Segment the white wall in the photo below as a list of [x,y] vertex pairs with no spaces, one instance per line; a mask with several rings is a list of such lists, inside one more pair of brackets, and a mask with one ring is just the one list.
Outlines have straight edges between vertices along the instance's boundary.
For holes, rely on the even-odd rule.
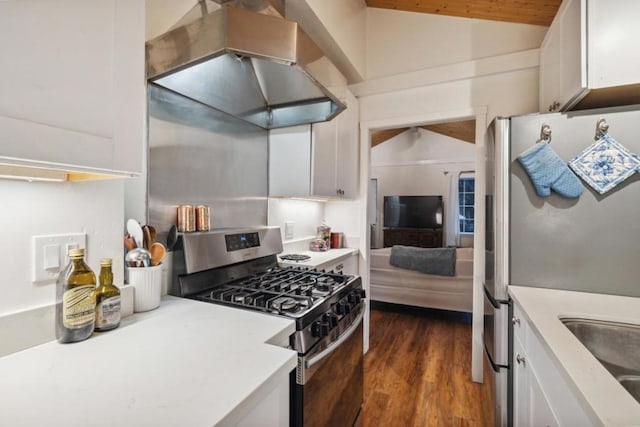
[[31,237],[35,235],[58,234],[77,232],[87,232],[87,261],[94,271],[99,271],[99,258],[112,256],[114,263],[115,284],[123,284],[123,244],[124,180],[113,180],[71,183],[34,183],[0,180],[0,198],[2,205],[0,212],[0,222],[3,226],[3,236],[0,248],[0,316],[41,306],[55,304],[55,283],[35,284],[31,283],[31,272],[32,256]]
[[[317,227],[325,221],[325,201],[319,201],[298,199],[276,198],[269,198],[268,205],[268,225],[273,226],[279,226],[281,230],[283,242],[285,246],[285,251],[308,250],[308,241],[317,236]],[[285,239],[285,222],[292,221],[294,224],[294,235],[292,239]],[[326,225],[333,226],[328,221]]]
[[366,77],[370,79],[472,60],[515,52],[539,48],[548,27],[465,18],[407,12],[375,8],[367,8]]
[[[448,190],[450,174],[456,174],[462,171],[475,170],[475,145],[426,130],[418,128],[416,133],[410,130],[403,133],[371,149],[371,178],[377,179],[378,188],[377,201],[377,246],[381,248],[383,243],[382,226],[384,218],[383,205],[384,196],[395,195],[442,195],[445,207],[450,205]],[[472,239],[466,239],[463,246],[472,246]]]

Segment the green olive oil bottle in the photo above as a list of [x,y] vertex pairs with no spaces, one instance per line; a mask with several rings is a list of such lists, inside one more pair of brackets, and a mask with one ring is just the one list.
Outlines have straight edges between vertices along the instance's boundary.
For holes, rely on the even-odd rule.
[[96,295],[95,297],[96,276],[89,266],[84,261],[84,249],[71,249],[68,254],[70,261],[66,268],[59,275],[56,290],[56,339],[62,343],[69,343],[81,341],[90,337],[94,329],[95,321]]
[[107,331],[118,327],[121,319],[121,298],[119,289],[113,285],[112,258],[104,258],[100,260],[101,270],[99,276],[99,284],[96,290],[96,316],[95,331]]

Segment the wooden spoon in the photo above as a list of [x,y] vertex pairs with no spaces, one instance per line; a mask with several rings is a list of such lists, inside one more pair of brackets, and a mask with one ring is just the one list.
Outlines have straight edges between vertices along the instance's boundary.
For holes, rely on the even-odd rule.
[[152,243],[155,243],[157,234],[156,231],[156,230],[153,226],[149,225],[147,225],[150,235],[150,246],[154,244]]
[[143,225],[145,226],[142,226],[143,238],[143,247],[148,250],[150,250],[151,245],[154,243],[151,239],[151,235],[149,227],[147,225]]
[[124,238],[124,245],[127,251],[127,252],[133,250],[131,249],[135,249],[137,246],[133,237],[129,234],[126,234]]
[[160,265],[166,255],[166,250],[165,246],[158,242],[156,242],[151,245],[150,251],[151,253],[151,265],[154,266]]

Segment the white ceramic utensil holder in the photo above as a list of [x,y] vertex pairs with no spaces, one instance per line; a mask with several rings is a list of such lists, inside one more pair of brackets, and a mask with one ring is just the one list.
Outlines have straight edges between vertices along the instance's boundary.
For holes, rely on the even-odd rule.
[[126,267],[127,275],[127,282],[134,287],[134,312],[142,312],[152,310],[156,308],[160,305],[161,296],[162,274],[162,263],[161,265],[150,267]]

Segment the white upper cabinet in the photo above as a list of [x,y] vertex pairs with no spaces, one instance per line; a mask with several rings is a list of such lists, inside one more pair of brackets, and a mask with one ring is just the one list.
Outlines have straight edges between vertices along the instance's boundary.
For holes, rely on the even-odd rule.
[[76,171],[129,175],[140,173],[144,146],[146,113],[144,50],[145,4],[143,0],[58,0],[54,1],[0,1],[0,48],[4,61],[0,71],[0,149],[0,163],[46,167]]
[[296,197],[351,198],[357,197],[358,181],[359,114],[357,99],[350,94],[346,101],[347,109],[331,121],[314,124],[271,130],[269,137],[269,196]]
[[614,2],[602,0],[564,0],[561,5],[556,16],[543,41],[540,51],[540,91],[539,106],[540,112],[564,111],[635,104],[640,102],[640,51],[635,45],[640,38],[640,28],[637,24],[637,18],[640,14],[640,3],[636,0],[618,0]]
[[348,108],[332,121],[312,125],[313,162],[312,179],[312,194],[321,197],[354,199],[357,195],[358,183],[358,175],[359,119],[359,111],[357,99],[349,93],[345,102]]

